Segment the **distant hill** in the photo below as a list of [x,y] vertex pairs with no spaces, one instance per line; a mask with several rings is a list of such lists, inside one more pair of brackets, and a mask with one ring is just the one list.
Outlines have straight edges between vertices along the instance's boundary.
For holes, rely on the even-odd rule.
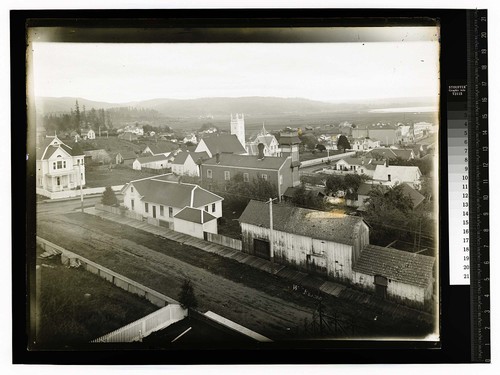
[[80,98],[64,97],[60,98],[50,97],[37,97],[36,101],[37,111],[42,114],[69,112],[74,106],[77,99],[81,110],[85,104],[86,109],[97,108],[107,109],[121,107],[129,107],[149,109],[154,109],[164,116],[171,117],[195,117],[209,115],[226,115],[230,113],[242,113],[253,115],[305,114],[310,113],[349,111],[362,111],[381,108],[396,107],[431,106],[435,104],[433,98],[407,98],[363,100],[340,102],[325,102],[299,98],[257,97],[242,97],[238,98],[224,97],[189,99],[184,100],[174,99],[155,99],[124,103],[115,103],[101,102]]

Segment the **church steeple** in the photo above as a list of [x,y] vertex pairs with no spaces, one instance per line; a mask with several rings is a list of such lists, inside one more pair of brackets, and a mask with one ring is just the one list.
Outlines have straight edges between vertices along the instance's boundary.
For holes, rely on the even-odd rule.
[[233,114],[231,114],[231,133],[232,135],[236,135],[238,139],[244,148],[245,148],[246,144],[245,139],[245,129],[244,118],[244,114],[238,114],[234,117],[233,118]]

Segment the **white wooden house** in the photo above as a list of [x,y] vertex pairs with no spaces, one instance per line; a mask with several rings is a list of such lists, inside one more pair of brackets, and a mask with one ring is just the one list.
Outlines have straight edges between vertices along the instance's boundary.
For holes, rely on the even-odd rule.
[[[182,210],[187,207],[203,210],[216,218],[222,217],[222,204],[223,198],[208,191],[196,185],[169,181],[168,179],[170,175],[165,174],[143,179],[135,180],[128,183],[123,187],[122,191],[124,198],[123,203],[125,207],[146,219],[149,218],[158,220],[159,223],[163,222],[170,223],[170,227],[174,226],[174,217]],[[205,216],[203,223],[207,223],[209,221],[207,216]],[[183,219],[182,215],[179,219]]]
[[158,155],[137,158],[133,163],[132,166],[134,170],[151,169],[161,170],[162,169],[170,168],[170,163],[168,157],[162,154]]
[[54,192],[75,189],[81,185],[85,187],[85,174],[84,155],[83,151],[78,151],[66,145],[57,136],[50,138],[45,138],[36,148],[36,187],[50,192]]

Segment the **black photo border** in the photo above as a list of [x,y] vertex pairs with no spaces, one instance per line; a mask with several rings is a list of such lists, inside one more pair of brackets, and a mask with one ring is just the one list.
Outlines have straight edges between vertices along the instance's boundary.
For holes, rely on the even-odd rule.
[[[449,286],[447,169],[446,108],[445,96],[440,96],[440,150],[439,169],[440,187],[439,268],[440,281],[440,343],[432,347],[425,343],[390,341],[368,342],[312,342],[300,345],[283,343],[272,347],[211,350],[192,348],[181,350],[149,350],[132,345],[114,346],[108,350],[36,351],[28,350],[30,322],[28,318],[30,303],[28,291],[33,282],[28,267],[33,264],[33,252],[36,230],[34,161],[26,160],[28,135],[27,126],[26,63],[27,27],[46,26],[75,27],[91,30],[98,25],[107,28],[133,27],[142,28],[182,27],[186,28],[245,27],[292,27],[371,26],[386,26],[434,24],[439,21],[441,46],[440,63],[440,77],[441,93],[446,92],[446,81],[467,78],[466,37],[466,11],[457,9],[261,9],[233,10],[229,9],[205,10],[122,9],[118,10],[12,10],[10,14],[11,64],[11,123],[12,149],[12,171],[19,171],[12,178],[12,219],[13,234],[12,265],[13,364],[119,364],[123,365],[194,364],[355,364],[398,363],[467,363],[471,361],[471,345],[470,286]],[[71,42],[71,34],[61,32],[60,37]],[[98,33],[95,41],[103,41],[103,35]],[[127,36],[133,42],[134,33]],[[19,189],[24,184],[26,190]]]

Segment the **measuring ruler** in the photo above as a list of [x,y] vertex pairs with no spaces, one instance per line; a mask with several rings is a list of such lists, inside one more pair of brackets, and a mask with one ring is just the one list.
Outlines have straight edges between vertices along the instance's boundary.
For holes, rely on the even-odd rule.
[[486,11],[469,11],[467,15],[467,79],[454,80],[447,83],[448,184],[449,204],[449,233],[450,285],[470,285],[471,329],[471,361],[476,362],[490,362],[490,344],[489,237],[488,138],[488,103],[487,26]]
[[489,362],[491,353],[490,344],[490,303],[489,226],[488,127],[488,100],[487,25],[486,11],[473,11],[467,12],[467,79],[451,81],[447,84],[448,171],[449,215],[450,285],[470,285],[471,347],[471,361],[476,362]]
[[487,17],[486,10],[473,10],[468,15],[468,80],[469,92],[468,107],[470,129],[469,136],[470,153],[469,164],[469,189],[470,203],[469,207],[470,239],[470,280],[471,302],[471,361],[476,362],[490,362],[491,354],[490,342],[491,338],[490,331],[490,286],[489,241],[489,206],[488,123],[488,74]]

